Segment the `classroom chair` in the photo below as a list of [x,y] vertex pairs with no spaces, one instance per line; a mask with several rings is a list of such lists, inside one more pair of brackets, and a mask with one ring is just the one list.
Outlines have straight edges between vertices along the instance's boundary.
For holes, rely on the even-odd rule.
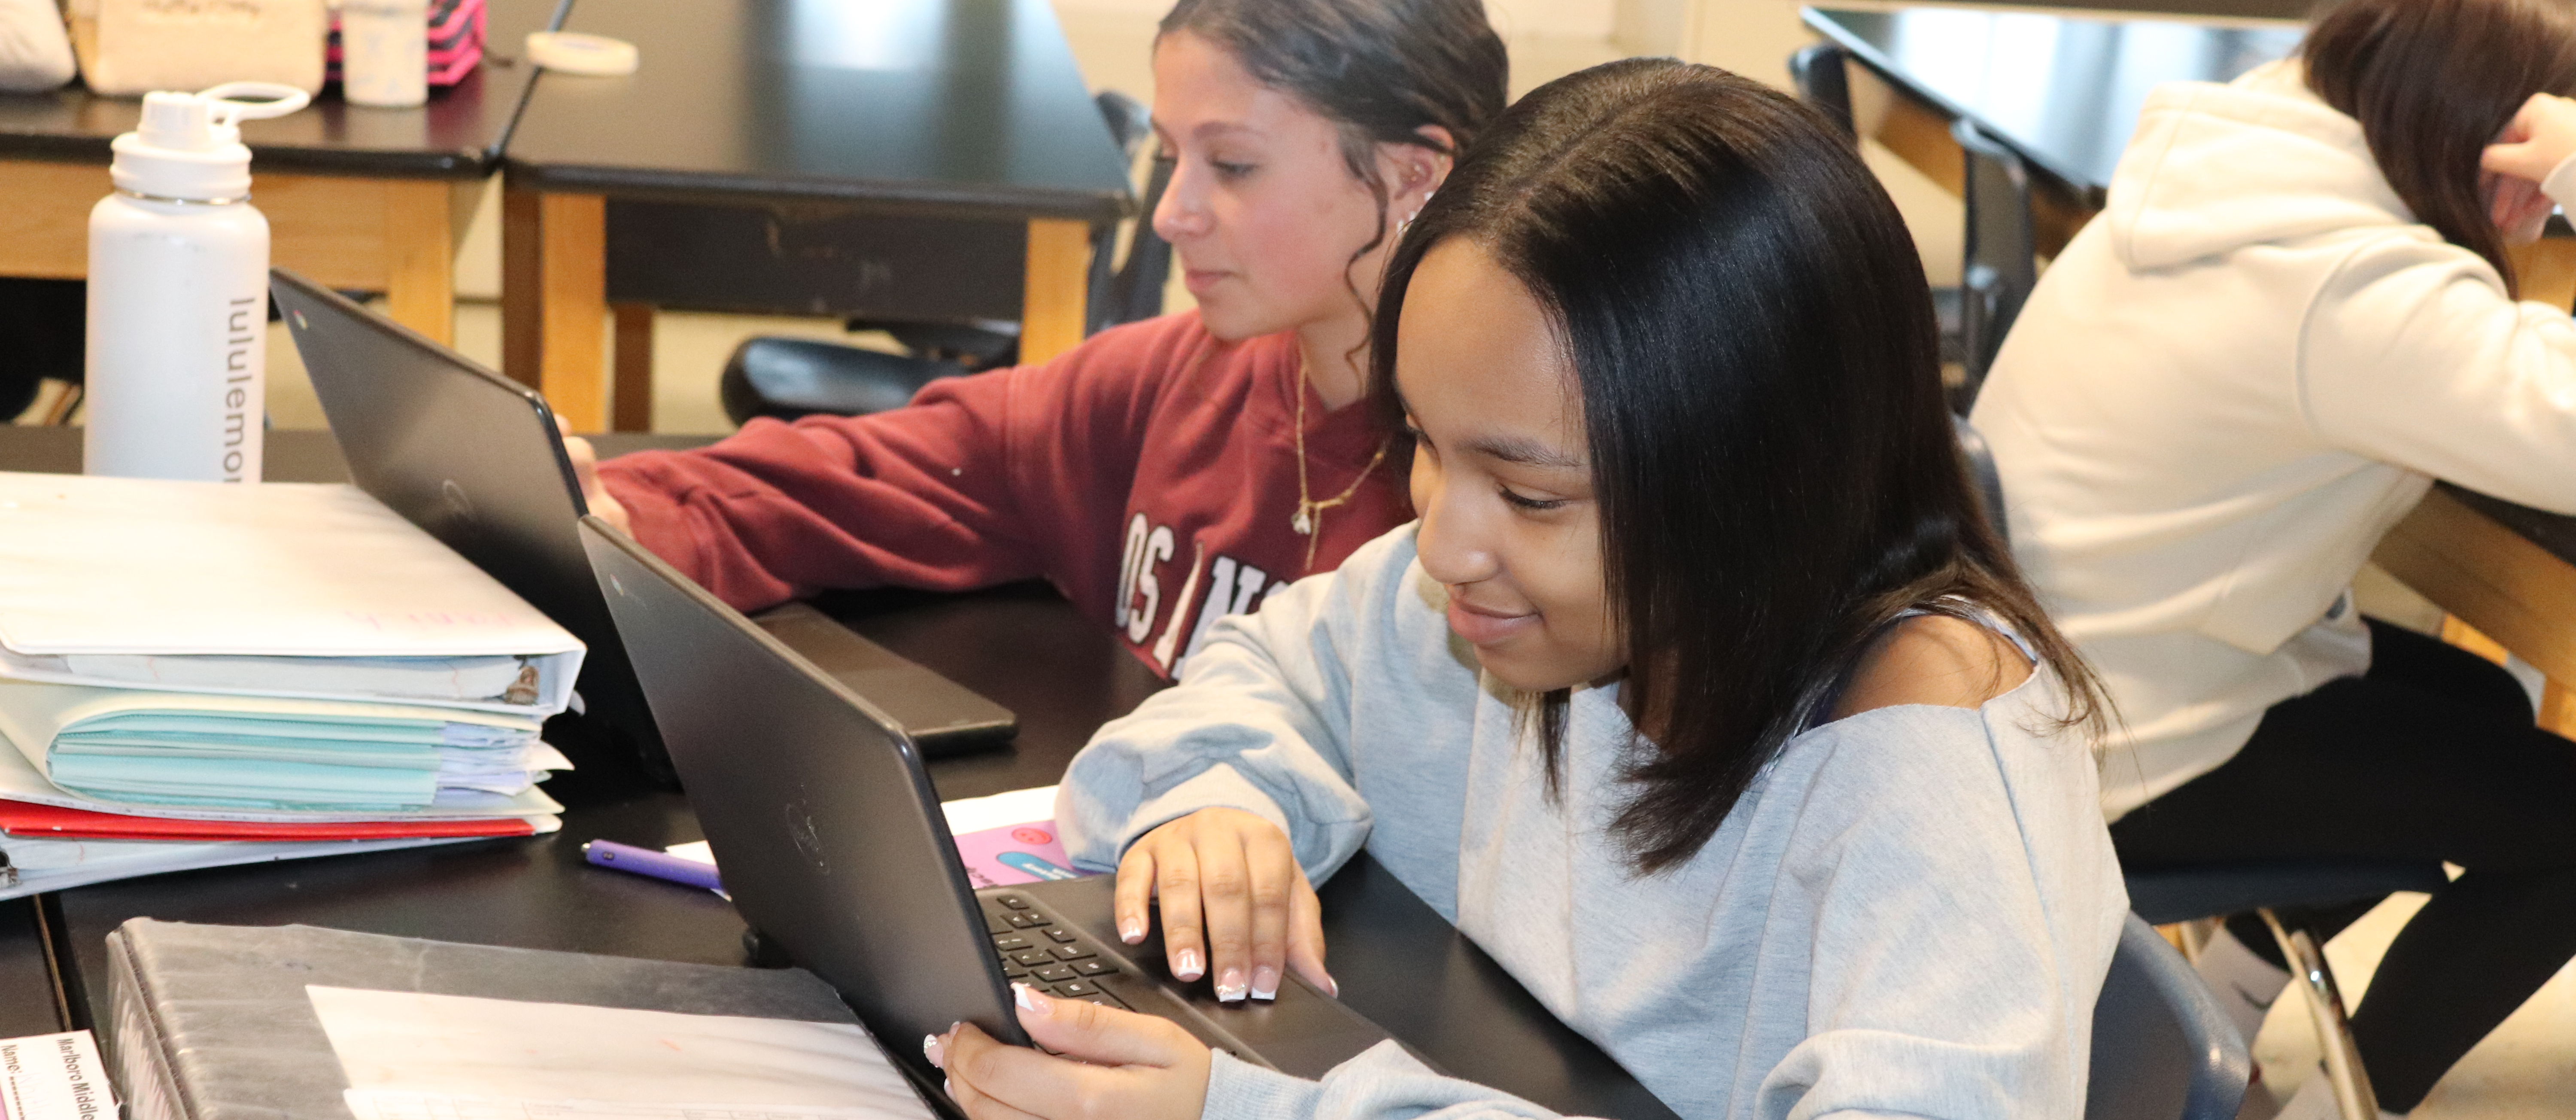
[[1797,96],[1804,103],[1823,114],[1847,135],[1857,136],[1849,91],[1846,51],[1833,43],[1817,43],[1800,49],[1790,56],[1789,69]]
[[[1794,89],[1800,101],[1819,112],[1857,143],[1858,139],[1849,86],[1848,53],[1833,43],[1816,43],[1792,53],[1788,62]],[[1931,292],[1940,329],[1941,358],[1945,366],[1964,367],[1962,343],[1961,289],[1942,285]]]
[[2378,1120],[2378,1104],[2355,1046],[2338,986],[2315,938],[2305,929],[2288,929],[2276,915],[2277,909],[2345,903],[2401,891],[2437,892],[2449,882],[2442,865],[2434,861],[2307,859],[2239,862],[2126,873],[2133,911],[2147,922],[2161,925],[2252,911],[2260,914],[2306,992],[2311,1021],[2323,1052],[2325,1075],[2330,1078],[2344,1120]]
[[1999,473],[1989,446],[1980,433],[1961,415],[1954,413],[1951,420],[1965,471],[1979,501],[1998,537],[2010,541]]
[[[850,321],[850,330],[886,330],[910,352],[893,354],[819,340],[764,336],[745,341],[732,353],[720,378],[719,396],[727,415],[738,425],[757,415],[789,419],[811,414],[861,415],[901,407],[930,380],[1013,364],[1017,355],[1016,324],[1007,331],[971,324]],[[1152,229],[1152,215],[1172,172],[1168,161],[1153,160],[1123,267],[1117,264],[1118,222],[1094,229],[1085,334],[1160,314],[1172,250]],[[1131,163],[1152,130],[1145,106],[1116,91],[1104,91],[1095,100],[1121,152]]]
[[1963,117],[1953,123],[1952,135],[1965,154],[1965,250],[1962,263],[1961,309],[1962,383],[1953,391],[1953,410],[1967,414],[2012,324],[2037,281],[2036,241],[2028,173],[2019,155]]
[[[2275,914],[2282,908],[2327,906],[2404,891],[2433,892],[2449,881],[2440,862],[2371,860],[2280,860],[2238,862],[2125,873],[2134,924],[2166,925],[2253,911],[2262,916],[2296,975],[2306,984],[2310,1016],[2345,1120],[2378,1120],[2377,1104],[2355,1046],[2338,987],[2314,937],[2305,930],[2289,930]],[[1966,471],[2001,536],[2008,538],[2001,481],[1987,443],[1964,418],[1952,417]],[[2099,1109],[2104,1047],[2103,1008],[2096,1007],[2095,1091],[2088,1099],[2087,1120],[2174,1113],[2109,1112]],[[2219,1014],[2198,974],[2184,964],[2182,977],[2211,1015]],[[2222,1111],[2206,1115],[2233,1117],[2247,1069],[2239,1062],[2236,1088]],[[2219,1035],[2232,1039],[2234,1030],[2220,1019]],[[2103,1005],[2111,1003],[2110,986],[2106,985]],[[2131,952],[2125,933],[2121,953]],[[2239,1054],[2251,1040],[2237,1040]]]
[[2133,913],[2127,917],[2094,1012],[2085,1120],[2232,1120],[2236,1115],[2252,1072],[2249,1051],[2189,963],[2152,927]]

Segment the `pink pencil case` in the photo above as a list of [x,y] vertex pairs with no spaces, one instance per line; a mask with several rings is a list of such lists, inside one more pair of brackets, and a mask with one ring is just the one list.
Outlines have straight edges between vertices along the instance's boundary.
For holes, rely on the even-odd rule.
[[[486,36],[486,0],[431,0],[428,8],[427,81],[431,87],[449,87],[461,82],[481,62]],[[333,10],[326,52],[326,82],[341,81],[342,48],[337,9]]]

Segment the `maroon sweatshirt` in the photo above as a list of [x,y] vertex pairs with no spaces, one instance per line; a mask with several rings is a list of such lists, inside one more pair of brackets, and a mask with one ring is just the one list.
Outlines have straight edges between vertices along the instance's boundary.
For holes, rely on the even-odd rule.
[[[735,435],[700,451],[628,454],[601,465],[602,483],[629,510],[637,539],[732,605],[751,611],[827,589],[894,585],[955,591],[1044,576],[1086,614],[1120,631],[1132,651],[1167,676],[1220,616],[1252,610],[1270,590],[1311,572],[1330,570],[1354,549],[1410,517],[1391,455],[1369,466],[1384,442],[1362,403],[1328,413],[1300,374],[1295,337],[1283,333],[1230,344],[1211,337],[1190,311],[1106,331],[1050,362],[933,382],[904,409],[856,418],[754,419]],[[1344,503],[1323,512],[1313,540],[1291,529],[1299,498],[1295,409],[1305,396],[1308,493],[1322,502],[1359,483]]]

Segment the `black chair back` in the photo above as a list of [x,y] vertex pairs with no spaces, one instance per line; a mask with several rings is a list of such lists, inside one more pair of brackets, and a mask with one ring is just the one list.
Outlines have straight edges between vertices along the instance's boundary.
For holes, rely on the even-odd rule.
[[1103,282],[1097,282],[1115,244],[1096,251],[1094,263],[1095,285],[1092,290],[1089,333],[1124,323],[1139,321],[1161,315],[1172,253],[1171,246],[1154,231],[1152,219],[1173,173],[1173,161],[1157,158],[1153,164],[1130,238],[1125,262]]
[[1846,67],[1847,53],[1833,43],[1818,43],[1800,49],[1790,56],[1789,67],[1794,87],[1800,100],[1838,125],[1844,136],[1857,138]]
[[2011,326],[2037,281],[2036,244],[2028,173],[2020,156],[1963,117],[1953,125],[1953,135],[1965,153],[1966,240],[1962,274],[1962,340],[1965,378],[1953,406],[1962,416],[1969,410]]
[[1980,503],[1998,537],[2010,541],[1999,471],[1988,444],[1980,432],[1961,416],[1954,414],[1951,419],[1965,472]]

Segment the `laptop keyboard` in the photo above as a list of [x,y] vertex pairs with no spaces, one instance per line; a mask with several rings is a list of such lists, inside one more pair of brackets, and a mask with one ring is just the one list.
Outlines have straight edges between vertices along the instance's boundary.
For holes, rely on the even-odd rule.
[[978,896],[997,958],[1008,982],[1025,984],[1055,996],[1123,1008],[1128,1006],[1102,987],[1099,979],[1122,971],[1114,961],[1098,951],[1097,944],[1048,915],[1025,896],[1007,893]]

